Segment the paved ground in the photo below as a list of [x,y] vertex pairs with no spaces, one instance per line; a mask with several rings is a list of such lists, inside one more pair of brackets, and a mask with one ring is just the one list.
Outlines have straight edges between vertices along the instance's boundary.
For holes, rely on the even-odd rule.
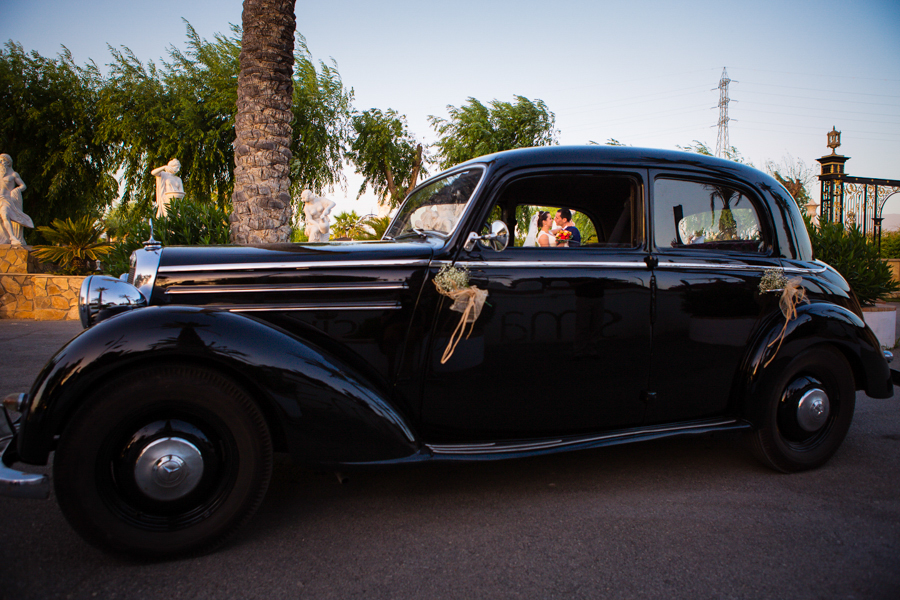
[[[778,475],[757,465],[736,438],[725,436],[694,437],[504,463],[426,467],[356,474],[343,486],[330,474],[301,471],[282,458],[276,466],[274,482],[258,515],[243,532],[216,554],[194,559],[142,565],[93,550],[68,528],[53,498],[48,501],[0,500],[0,599],[21,600],[28,598],[376,598],[657,598],[900,599],[900,389],[895,399],[875,401],[860,394],[853,428],[837,456],[821,470],[797,475]],[[46,358],[79,330],[78,324],[0,320],[0,394],[27,389]]]

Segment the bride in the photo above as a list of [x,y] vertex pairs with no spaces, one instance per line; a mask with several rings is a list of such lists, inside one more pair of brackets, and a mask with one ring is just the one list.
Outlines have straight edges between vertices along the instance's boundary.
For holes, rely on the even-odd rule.
[[553,224],[553,220],[549,212],[540,210],[532,217],[529,229],[524,245],[529,246],[546,247],[554,247],[558,244],[555,236],[550,232]]

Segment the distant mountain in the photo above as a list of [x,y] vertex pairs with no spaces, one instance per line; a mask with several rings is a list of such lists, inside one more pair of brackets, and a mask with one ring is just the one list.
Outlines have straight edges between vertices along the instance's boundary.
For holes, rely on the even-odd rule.
[[900,214],[886,214],[882,216],[884,219],[882,223],[882,231],[889,231],[900,230]]

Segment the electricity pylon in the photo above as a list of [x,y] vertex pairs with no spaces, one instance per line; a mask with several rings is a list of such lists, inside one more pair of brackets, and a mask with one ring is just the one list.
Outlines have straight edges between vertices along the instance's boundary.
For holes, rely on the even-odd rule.
[[718,87],[713,89],[718,89],[720,93],[718,106],[719,110],[718,131],[715,156],[720,157],[727,158],[731,148],[729,139],[728,128],[728,122],[735,119],[730,119],[728,115],[728,105],[731,100],[728,95],[728,85],[733,81],[728,77],[726,69],[723,67],[722,75]]

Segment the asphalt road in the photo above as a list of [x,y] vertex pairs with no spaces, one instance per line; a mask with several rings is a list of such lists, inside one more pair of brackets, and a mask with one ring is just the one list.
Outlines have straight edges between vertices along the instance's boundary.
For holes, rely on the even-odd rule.
[[[280,457],[267,498],[251,524],[215,554],[189,560],[143,564],[104,554],[83,542],[66,524],[53,497],[48,501],[0,499],[0,596],[5,599],[48,598],[331,598],[342,599],[605,598],[900,599],[900,392],[891,401],[858,396],[856,416],[847,440],[831,462],[817,471],[782,476],[757,465],[736,437],[720,435],[684,438],[520,461],[465,465],[441,465],[358,473],[342,486],[332,474],[304,471]],[[0,394],[26,390],[46,359],[81,328],[76,324],[0,320]]]

